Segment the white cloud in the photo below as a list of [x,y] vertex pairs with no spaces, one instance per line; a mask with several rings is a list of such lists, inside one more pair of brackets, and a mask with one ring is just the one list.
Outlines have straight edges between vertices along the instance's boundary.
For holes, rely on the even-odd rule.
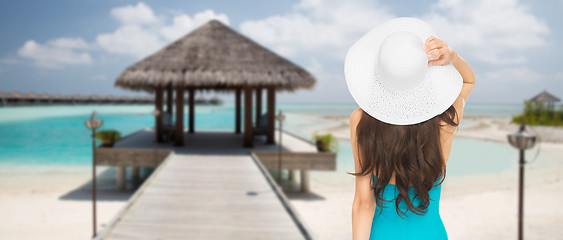
[[[498,0],[493,1],[483,0],[470,1],[458,0],[439,0],[430,7],[430,13],[417,16],[428,21],[438,32],[440,37],[456,48],[469,55],[475,59],[486,63],[503,64],[519,64],[527,61],[525,50],[546,45],[545,37],[551,32],[545,22],[532,14],[528,7],[514,0]],[[243,33],[270,47],[275,51],[290,57],[311,55],[324,56],[329,52],[334,59],[343,61],[346,51],[354,41],[358,39],[375,25],[385,20],[395,17],[391,10],[377,1],[365,0],[342,1],[330,0],[301,0],[291,12],[258,20],[246,21],[241,23],[240,28]]]
[[111,53],[124,54],[140,57],[158,50],[164,43],[160,37],[150,30],[137,25],[126,25],[119,28],[114,33],[101,34],[96,37],[97,44],[103,49]]
[[546,42],[545,37],[551,32],[544,21],[531,14],[527,6],[520,4],[515,0],[497,0],[493,1],[483,0],[470,1],[456,0],[440,0],[432,7],[433,12],[423,16],[438,32],[441,38],[454,47],[462,49],[467,54],[483,62],[497,64],[516,64],[526,62],[527,59],[522,51],[535,47],[545,46]]
[[537,83],[545,79],[545,76],[542,74],[532,70],[526,67],[512,67],[508,68],[505,68],[497,70],[485,72],[483,76],[484,80],[482,81],[487,81],[499,83],[508,84],[505,86],[510,86],[514,84],[521,84],[526,85],[532,83]]
[[178,13],[173,17],[170,25],[165,22],[171,17],[167,16],[157,17],[149,6],[141,2],[134,6],[130,5],[128,6],[115,8],[111,10],[112,14],[121,24],[114,32],[99,34],[96,38],[97,45],[107,52],[128,55],[136,57],[142,57],[154,52],[168,43],[173,41],[212,19],[216,19],[228,25],[229,21],[228,16],[224,14],[218,14],[211,10],[207,10],[194,14],[193,17],[183,13]]
[[172,41],[186,34],[197,27],[207,22],[212,19],[216,19],[228,25],[229,25],[229,20],[226,14],[217,14],[212,10],[205,10],[205,11],[197,13],[192,17],[188,15],[184,14],[179,14],[173,18],[172,24],[168,26],[164,26],[158,31],[162,36],[168,40]]
[[38,67],[47,68],[60,68],[66,64],[78,65],[81,64],[88,64],[92,63],[92,59],[89,53],[84,51],[90,47],[82,38],[58,38],[43,44],[38,43],[33,40],[29,40],[18,50],[18,54],[20,57],[32,60]]
[[[42,68],[61,68],[65,65],[89,64],[93,62],[91,55],[92,51],[100,50],[115,54],[129,55],[135,57],[142,57],[154,52],[173,41],[212,19],[216,19],[228,25],[229,21],[228,16],[224,14],[218,14],[211,10],[207,10],[194,14],[193,17],[180,12],[173,16],[157,16],[151,8],[142,1],[135,5],[129,5],[112,9],[111,14],[121,24],[115,31],[108,33],[99,33],[92,44],[80,38],[59,38],[51,40],[44,44],[40,44],[33,40],[28,40],[18,51],[19,57],[32,60],[35,65]],[[17,59],[1,58],[2,63],[22,63]],[[173,19],[168,24],[166,19]],[[99,59],[104,59],[103,54]]]
[[241,22],[240,27],[242,33],[270,47],[275,51],[285,56],[297,56],[298,54],[322,56],[328,55],[337,59],[343,59],[346,52],[350,45],[377,23],[394,17],[387,9],[373,1],[364,1],[360,0],[348,1],[324,0],[304,0],[294,6],[294,11],[287,14],[274,16],[259,20]]
[[112,16],[114,17],[123,24],[148,24],[157,22],[157,19],[153,12],[151,8],[142,2],[139,2],[136,6],[131,5],[125,6],[112,9],[111,12]]

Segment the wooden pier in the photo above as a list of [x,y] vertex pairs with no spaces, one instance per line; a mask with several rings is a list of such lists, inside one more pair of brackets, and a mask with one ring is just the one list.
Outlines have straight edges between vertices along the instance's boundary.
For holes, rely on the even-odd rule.
[[[156,154],[153,143],[154,133],[152,129],[145,129],[131,135],[118,142],[113,149],[96,149],[96,164],[101,165],[110,165],[135,168],[157,164],[161,164],[130,199],[126,205],[99,235],[96,239],[314,239],[306,225],[292,207],[267,171],[267,167],[277,169],[277,165],[273,163],[278,144],[268,145],[256,138],[255,148],[241,148],[243,135],[230,132],[200,131],[195,134],[185,134],[185,146],[175,147],[171,144],[160,143]],[[308,177],[309,170],[335,170],[336,157],[334,153],[318,153],[314,147],[305,141],[287,133],[283,133],[282,169],[303,171],[301,177]],[[281,132],[276,131],[276,136]]]

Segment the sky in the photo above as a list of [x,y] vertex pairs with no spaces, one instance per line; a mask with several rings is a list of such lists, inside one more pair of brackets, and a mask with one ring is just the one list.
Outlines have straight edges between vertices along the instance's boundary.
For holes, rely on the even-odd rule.
[[[40,93],[118,95],[141,96],[147,94],[114,87],[114,80],[124,69],[212,19],[218,19],[237,31],[306,69],[318,80],[314,89],[278,94],[278,102],[295,103],[354,103],[345,83],[343,67],[346,53],[351,45],[379,23],[397,17],[416,17],[429,22],[437,32],[437,37],[442,39],[470,64],[476,74],[476,84],[468,100],[474,103],[520,103],[545,90],[563,99],[563,16],[563,0],[391,0],[283,0],[269,1],[259,0],[237,1],[221,0],[189,1],[69,0],[36,1],[21,0],[5,2],[0,10],[0,92],[16,91]],[[216,94],[227,101],[232,101],[232,95]]]

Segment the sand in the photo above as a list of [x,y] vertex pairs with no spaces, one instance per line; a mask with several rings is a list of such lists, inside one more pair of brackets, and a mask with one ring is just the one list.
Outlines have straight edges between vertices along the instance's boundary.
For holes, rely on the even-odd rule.
[[[0,172],[0,227],[1,239],[89,239],[92,233],[90,190],[90,170],[89,166],[65,167],[55,166],[36,168],[23,167],[1,167]],[[450,239],[515,239],[517,232],[517,165],[511,168],[494,174],[447,178],[442,189],[440,211]],[[543,138],[542,153],[548,153],[554,156],[544,161],[538,161],[526,166],[525,199],[525,239],[562,239],[563,208],[559,205],[563,197],[563,158],[563,128],[534,127]],[[305,194],[288,193],[290,201],[318,239],[351,239],[351,209],[354,192],[354,178],[344,172],[315,172],[311,173],[311,193]],[[111,168],[99,167],[98,216],[98,231],[110,221],[124,205],[134,191],[120,192],[115,187],[115,171]],[[465,117],[473,123],[460,127],[455,137],[467,137],[502,142],[506,142],[506,133],[515,132],[518,126],[509,124],[509,118],[473,117]],[[308,134],[318,130],[322,132],[331,132],[343,140],[349,139],[348,119],[344,118],[323,118],[335,121],[330,127],[323,129],[307,129]]]
[[[21,166],[15,167],[4,167],[0,172],[0,239],[90,239],[92,234],[91,172],[89,167],[78,167],[44,166],[39,168]],[[105,167],[98,167],[99,176],[98,187],[97,215],[98,219],[98,231],[104,227],[124,205],[133,192],[132,190],[121,192],[117,190],[115,182],[115,170]]]
[[[442,188],[440,212],[450,239],[515,239],[517,235],[518,165],[514,164],[511,168],[493,174],[464,176],[451,176],[447,178]],[[560,199],[563,199],[563,158],[563,128],[543,127],[533,127],[535,131],[542,136],[542,154],[548,154],[552,157],[525,165],[524,233],[525,239],[563,239],[563,210]],[[354,192],[354,177],[342,172],[311,172],[311,193],[306,195],[289,194],[291,202],[319,239],[351,239],[351,209]],[[509,123],[511,119],[504,117],[466,117],[468,125],[460,126],[455,138],[465,137],[506,143],[506,135],[517,130],[518,126]],[[349,133],[348,118],[330,118],[338,122],[337,126],[324,129],[315,129],[322,133],[330,132],[340,139],[349,141]]]

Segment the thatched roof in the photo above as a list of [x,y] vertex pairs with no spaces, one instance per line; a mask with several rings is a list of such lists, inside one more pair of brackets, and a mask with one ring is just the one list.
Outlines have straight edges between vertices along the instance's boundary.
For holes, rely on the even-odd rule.
[[12,91],[12,92],[5,94],[5,96],[3,97],[15,99],[23,98],[24,96],[23,94],[17,91]]
[[62,99],[66,98],[59,94],[55,94],[50,97],[53,99],[59,100]]
[[74,94],[68,97],[68,98],[72,100],[84,100],[88,99],[84,96],[78,94]]
[[43,93],[37,97],[40,99],[52,99],[52,96],[50,94],[46,93]]
[[546,91],[541,92],[541,93],[530,99],[530,101],[541,102],[547,102],[549,103],[554,102],[558,102],[561,100]]
[[108,101],[117,101],[115,100],[119,99],[114,96],[110,94],[111,95],[108,95],[102,98],[105,100]]
[[160,85],[165,86],[170,83],[175,87],[182,83],[187,87],[195,87],[201,89],[221,89],[248,86],[276,86],[276,89],[292,91],[299,88],[312,88],[316,81],[314,77],[304,69],[233,30],[217,20],[212,20],[155,53],[132,65],[122,72],[115,82],[115,86],[136,90],[154,91],[155,86]]
[[38,95],[36,93],[32,92],[29,92],[25,94],[24,97],[27,98],[38,98]]

